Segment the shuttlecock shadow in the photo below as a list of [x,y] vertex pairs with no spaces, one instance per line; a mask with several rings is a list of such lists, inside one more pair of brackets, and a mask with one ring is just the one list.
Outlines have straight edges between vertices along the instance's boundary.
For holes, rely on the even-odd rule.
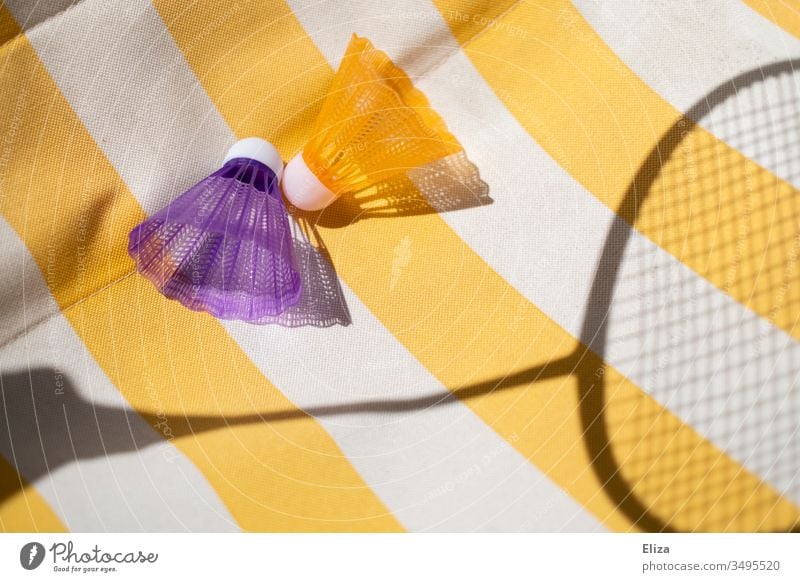
[[277,316],[267,316],[252,323],[261,324],[275,324],[287,327],[311,326],[318,327],[329,327],[335,325],[348,326],[352,321],[338,276],[334,267],[329,253],[315,225],[300,215],[291,221],[293,250],[304,289],[299,302]]
[[468,159],[463,150],[421,167],[413,168],[353,194],[343,196],[329,207],[317,213],[295,212],[319,226],[327,228],[340,228],[360,220],[380,218],[395,218],[456,211],[488,205],[494,202],[489,195],[489,187],[481,178],[477,166]]

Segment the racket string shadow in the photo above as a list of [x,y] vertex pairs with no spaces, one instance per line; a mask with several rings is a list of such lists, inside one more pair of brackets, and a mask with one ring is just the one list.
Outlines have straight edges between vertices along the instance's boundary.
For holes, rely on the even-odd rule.
[[[740,75],[701,100],[660,139],[629,185],[603,248],[579,338],[602,358],[610,345],[632,344],[636,347],[616,363],[649,380],[647,388],[692,426],[704,426],[713,432],[715,442],[738,442],[767,454],[746,457],[748,467],[773,482],[784,483],[784,493],[797,499],[800,482],[800,444],[791,425],[771,425],[776,409],[800,419],[800,405],[795,381],[800,373],[794,338],[774,332],[772,313],[744,317],[742,303],[725,295],[749,298],[751,309],[758,309],[759,301],[778,298],[784,311],[800,314],[798,296],[779,291],[787,285],[785,254],[778,260],[750,248],[751,241],[778,233],[779,241],[797,238],[800,198],[785,188],[793,211],[759,228],[750,228],[750,216],[773,209],[777,178],[731,179],[730,175],[746,175],[751,163],[733,149],[720,157],[721,148],[697,123],[745,88],[766,78],[794,73],[800,61],[789,61]],[[635,418],[643,433],[636,455],[623,456],[616,451],[630,451],[633,444],[615,442],[614,424],[609,418],[609,386],[591,375],[579,377],[584,441],[596,475],[610,500],[635,524],[648,531],[706,530],[723,531],[742,523],[758,523],[763,531],[797,531],[799,525],[772,513],[776,502],[752,503],[753,488],[721,481],[712,469],[720,457],[709,454],[704,459],[693,450],[668,447],[681,437],[677,430],[663,434],[647,434],[653,419]],[[652,244],[632,236],[634,228],[674,255],[682,266],[649,263]],[[726,201],[720,197],[720,188],[748,197],[746,208],[733,207],[726,216],[714,215]],[[760,258],[760,269],[754,277],[744,267]],[[710,249],[728,259],[697,267],[714,256]],[[716,284],[697,289],[697,274]],[[718,509],[717,521],[709,521],[708,512],[713,506]],[[679,385],[699,387],[695,393],[678,390]],[[643,290],[624,297],[620,288]],[[768,363],[779,361],[785,369],[781,373]],[[758,448],[765,438],[772,438],[773,446]],[[703,176],[715,177],[704,185],[697,179]],[[784,180],[800,174],[783,171]],[[753,144],[741,142],[741,149],[746,152]],[[682,265],[694,265],[691,275]],[[747,355],[737,361],[729,354]],[[754,288],[759,275],[762,288]]]

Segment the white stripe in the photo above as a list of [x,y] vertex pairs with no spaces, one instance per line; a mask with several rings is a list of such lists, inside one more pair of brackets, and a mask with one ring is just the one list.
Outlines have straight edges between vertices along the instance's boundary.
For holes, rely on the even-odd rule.
[[[708,1],[685,4],[661,0],[646,2],[627,0],[600,2],[596,0],[574,0],[574,4],[601,38],[632,70],[664,99],[680,111],[685,112],[719,86],[746,72],[760,73],[768,64],[800,58],[800,41],[740,2]],[[800,157],[800,140],[794,138],[780,145],[780,151],[762,147],[765,139],[753,139],[754,133],[769,128],[770,108],[776,113],[789,97],[774,78],[759,84],[758,93],[737,87],[736,102],[710,112],[702,111],[703,119],[695,119],[705,129],[783,179],[800,187],[796,162]],[[800,70],[794,75],[793,104],[795,117],[800,84]],[[791,128],[770,128],[796,133],[800,129],[795,125]],[[731,126],[730,112],[736,112],[735,127]],[[753,97],[761,107],[752,108]]]
[[[800,350],[793,340],[727,296],[649,240],[621,224],[616,215],[582,187],[537,145],[507,110],[461,51],[437,9],[422,0],[400,0],[392,12],[364,0],[342,5],[299,0],[291,0],[295,13],[332,66],[337,66],[352,32],[367,36],[415,75],[428,71],[418,83],[479,168],[495,202],[491,207],[443,214],[449,225],[511,284],[572,335],[581,338],[584,316],[592,310],[589,298],[600,255],[613,226],[631,236],[620,265],[603,358],[718,446],[799,503],[797,432],[800,428],[796,379]],[[441,54],[452,55],[430,70],[430,63],[417,64],[412,57],[430,40]],[[640,303],[631,299],[643,297],[660,320],[641,330]],[[676,336],[677,324],[666,325],[679,314],[692,328]],[[752,338],[761,338],[761,353],[752,350]],[[591,333],[583,341],[600,350]],[[685,298],[703,298],[701,304]]]
[[3,267],[3,275],[0,279],[0,339],[0,348],[8,343],[38,322],[59,312],[59,308],[42,279],[42,274],[37,264],[29,254],[19,252],[20,241],[16,233],[1,216],[0,221],[3,226],[0,230],[0,260]]
[[[598,522],[457,400],[422,367],[349,291],[346,296],[355,324],[347,328],[286,328],[227,324],[227,329],[260,369],[299,407],[313,411],[363,477],[405,527],[414,530],[528,529],[590,531],[600,528]],[[74,109],[142,205],[151,213],[216,166],[234,136],[202,89],[153,8],[143,1],[102,2],[115,9],[95,10],[98,1],[87,0],[58,21],[41,26],[31,37],[32,44]],[[423,408],[405,410],[406,400],[421,399]],[[393,401],[373,411],[367,410],[375,399]],[[324,409],[332,409],[342,414],[327,415]],[[443,399],[446,404],[428,405]]]
[[[133,410],[95,362],[64,316],[56,315],[0,349],[0,452],[39,492],[71,531],[234,531],[239,528],[202,474],[171,444]],[[8,223],[0,219],[4,272],[3,285],[9,290],[9,281],[16,283],[16,297],[47,297],[53,308],[57,308],[41,276],[34,278],[35,262]],[[16,310],[25,318],[26,308],[24,301],[3,304],[4,309]],[[15,276],[24,264],[31,265],[23,287],[22,278]]]
[[225,325],[257,365],[297,404],[322,423],[365,479],[404,525],[412,530],[516,530],[532,520],[538,530],[593,531],[598,525],[509,445],[444,388],[397,343],[352,292],[345,293],[354,323],[351,327],[285,329],[273,326],[258,328],[239,323]]

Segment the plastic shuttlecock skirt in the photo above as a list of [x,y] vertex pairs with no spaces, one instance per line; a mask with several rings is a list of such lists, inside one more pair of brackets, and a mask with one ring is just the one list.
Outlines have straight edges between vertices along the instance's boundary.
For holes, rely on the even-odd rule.
[[416,88],[403,70],[395,65],[385,53],[377,49],[366,39],[353,35],[312,130],[311,136],[301,152],[290,161],[284,173],[283,184],[287,200],[302,210],[320,210],[340,196],[363,190],[399,174],[444,158],[463,149],[439,115],[433,110],[424,94]]
[[261,317],[277,315],[299,302],[302,286],[294,255],[288,215],[282,200],[275,172],[259,161],[245,158],[228,160],[222,168],[190,189],[165,208],[138,226],[130,233],[128,250],[140,273],[152,282],[166,297],[177,300],[190,309],[206,311],[220,318],[257,322]]

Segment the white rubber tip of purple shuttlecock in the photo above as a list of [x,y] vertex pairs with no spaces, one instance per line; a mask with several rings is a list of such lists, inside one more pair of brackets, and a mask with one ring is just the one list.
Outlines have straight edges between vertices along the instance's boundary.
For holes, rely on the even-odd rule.
[[338,196],[324,185],[308,167],[304,160],[301,152],[294,156],[287,164],[283,176],[282,183],[284,194],[289,202],[301,210],[312,211],[320,210],[330,205]]
[[283,169],[283,161],[277,149],[269,142],[263,139],[255,137],[240,140],[233,144],[227,153],[223,161],[223,165],[231,159],[240,158],[246,158],[258,161],[270,168],[280,180]]

